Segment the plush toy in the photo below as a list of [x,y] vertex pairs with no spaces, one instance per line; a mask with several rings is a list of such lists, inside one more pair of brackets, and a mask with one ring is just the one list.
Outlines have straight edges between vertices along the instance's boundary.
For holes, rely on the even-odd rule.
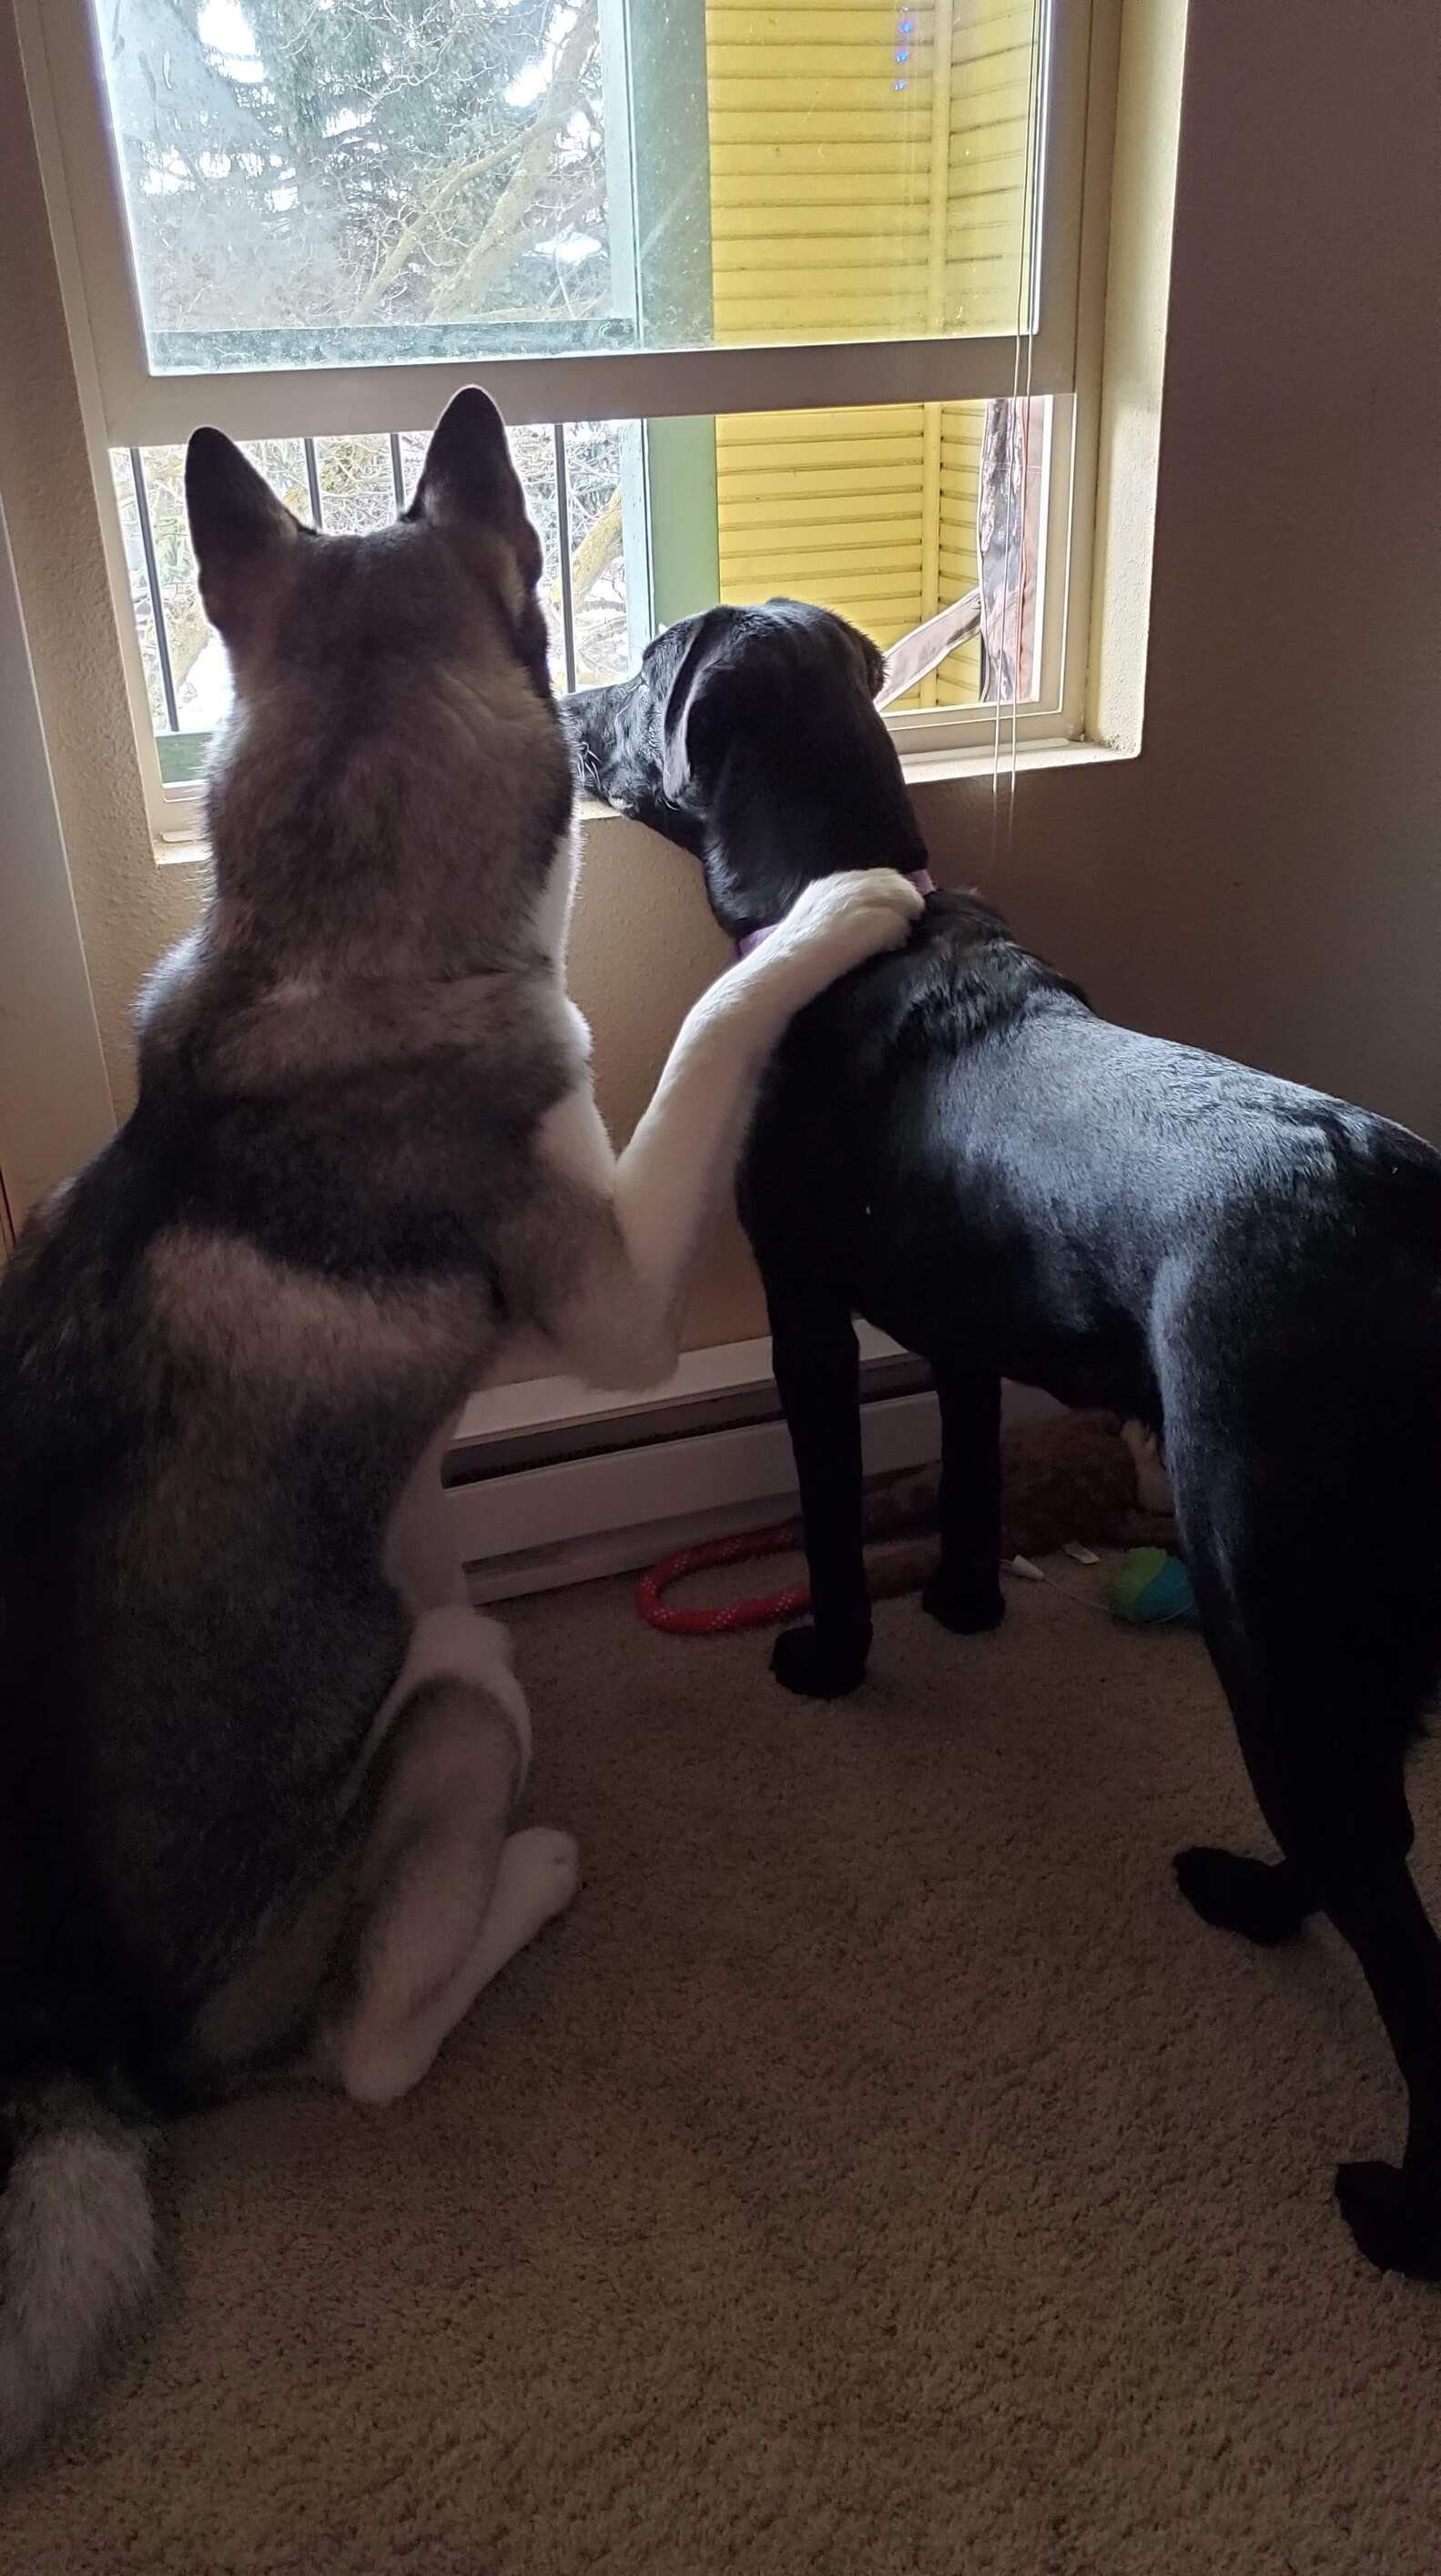
[[1184,1621],[1194,1624],[1199,1614],[1188,1571],[1181,1561],[1161,1547],[1147,1545],[1130,1550],[1108,1588],[1107,1602],[1114,1615],[1130,1624],[1147,1625]]
[[[1071,1542],[1106,1546],[1170,1546],[1176,1532],[1169,1488],[1154,1440],[1138,1425],[1101,1412],[1070,1411],[1007,1429],[1002,1438],[1003,1550],[1006,1557],[1047,1555]],[[886,1481],[868,1492],[866,1523],[870,1540],[904,1540],[918,1568],[912,1582],[922,1583],[934,1562],[936,1548],[919,1534],[935,1522],[940,1470],[933,1466]],[[877,1590],[910,1589],[913,1583],[892,1580],[902,1570],[899,1546],[878,1546],[869,1558]]]

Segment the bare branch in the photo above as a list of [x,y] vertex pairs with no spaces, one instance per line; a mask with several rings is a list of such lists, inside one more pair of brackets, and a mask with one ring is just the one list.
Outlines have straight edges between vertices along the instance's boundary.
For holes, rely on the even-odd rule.
[[463,186],[512,158],[509,143],[483,156],[452,166],[409,225],[405,227],[358,300],[352,319],[359,322],[371,313],[417,249],[427,228]]
[[555,140],[580,99],[580,82],[595,42],[597,21],[596,0],[587,0],[558,51],[552,79],[523,142],[512,174],[474,246],[433,304],[431,319],[447,319],[477,309],[490,285],[505,271],[530,226],[535,197],[548,168]]
[[620,550],[622,538],[622,499],[618,487],[575,551],[572,567],[572,596],[574,608],[578,610],[586,601],[597,582],[615,559]]

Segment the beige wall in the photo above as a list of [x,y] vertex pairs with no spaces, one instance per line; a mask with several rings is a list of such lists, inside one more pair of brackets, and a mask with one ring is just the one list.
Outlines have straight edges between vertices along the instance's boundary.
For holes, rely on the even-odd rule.
[[[983,880],[1027,935],[1083,980],[1107,1011],[1348,1093],[1441,1137],[1441,1041],[1435,991],[1440,935],[1437,498],[1436,158],[1429,110],[1441,22],[1431,0],[1393,0],[1367,13],[1364,42],[1331,0],[1208,0],[1191,12],[1144,744],[1137,760],[1025,777],[993,870],[988,787],[928,787],[918,798],[939,874]],[[127,1097],[126,1014],[137,977],[192,909],[190,872],[154,868],[145,836],[72,379],[3,0],[0,15],[0,469],[113,1084]],[[593,1022],[606,1112],[622,1127],[638,1106],[686,999],[722,955],[682,858],[610,819],[589,831],[573,954],[573,982]],[[756,1297],[735,1247],[720,1246],[691,1322],[694,1341],[757,1329]]]
[[[1143,752],[1137,761],[1021,783],[1014,853],[990,888],[1025,932],[1081,978],[1108,1012],[1356,1097],[1441,1140],[1441,445],[1441,337],[1436,318],[1441,229],[1435,118],[1441,27],[1434,0],[1389,0],[1357,17],[1331,0],[1195,0],[1186,68]],[[948,870],[985,872],[990,821],[982,798],[957,788],[927,800],[925,823]]]

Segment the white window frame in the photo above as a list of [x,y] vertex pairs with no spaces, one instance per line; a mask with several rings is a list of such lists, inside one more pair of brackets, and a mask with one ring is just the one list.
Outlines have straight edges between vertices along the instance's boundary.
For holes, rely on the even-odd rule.
[[649,351],[202,374],[151,374],[91,0],[17,0],[17,14],[85,418],[148,815],[156,841],[194,842],[197,790],[163,782],[135,620],[109,451],[182,442],[202,419],[241,439],[427,431],[454,392],[480,374],[511,424],[681,418],[725,413],[956,402],[1023,394],[1051,398],[1041,551],[1044,581],[1036,700],[1017,709],[927,710],[888,718],[903,756],[990,756],[1001,732],[1007,749],[1078,742],[1083,730],[1120,0],[1038,0],[1047,71],[1033,208],[1036,294],[1029,333]]

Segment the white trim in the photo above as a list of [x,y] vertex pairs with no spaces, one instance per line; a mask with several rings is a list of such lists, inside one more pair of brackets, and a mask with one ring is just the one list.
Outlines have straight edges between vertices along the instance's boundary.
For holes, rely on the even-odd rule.
[[471,1396],[455,1429],[453,1447],[504,1439],[537,1429],[560,1430],[578,1423],[594,1424],[634,1414],[642,1405],[648,1414],[718,1393],[746,1390],[770,1378],[770,1344],[764,1337],[685,1353],[665,1385],[642,1398],[629,1391],[593,1390],[574,1378],[559,1376],[500,1384]]
[[9,1212],[17,1227],[28,1207],[90,1157],[113,1134],[115,1118],[68,871],[8,532],[0,505],[0,775],[6,790],[0,805],[0,1171]]
[[[733,1527],[790,1516],[796,1509],[797,1488],[789,1437],[783,1422],[777,1421],[662,1441],[653,1446],[530,1469],[447,1489],[450,1522],[477,1598],[493,1598],[581,1578],[580,1565],[596,1571],[595,1544],[603,1543],[608,1572],[647,1563],[683,1542],[700,1521],[713,1528],[724,1513]],[[925,1464],[939,1455],[939,1416],[934,1395],[927,1393],[874,1402],[862,1408],[865,1472],[874,1475]]]
[[[573,420],[630,420],[979,399],[1011,392],[1015,337],[979,336],[734,347],[669,352],[627,351],[551,357],[477,357],[455,362],[154,376],[126,369],[117,389],[113,373],[106,376],[106,436],[112,446],[181,443],[201,419],[242,441],[267,437],[429,431],[453,393],[481,378],[510,426]],[[1032,388],[1036,394],[1069,392],[1074,377],[1068,334],[1061,346],[1036,336]]]
[[[448,1513],[477,1598],[495,1598],[648,1563],[698,1534],[788,1517],[796,1508],[796,1475],[772,1371],[768,1336],[685,1353],[666,1385],[646,1395],[595,1390],[567,1377],[536,1379],[486,1388],[470,1400],[455,1430],[448,1471],[465,1479],[447,1488]],[[862,1403],[868,1472],[918,1464],[938,1454],[939,1431],[934,1396],[915,1391]],[[490,1469],[486,1459],[511,1460],[528,1440],[549,1447],[569,1433],[591,1445],[591,1454]],[[862,1321],[856,1327],[863,1374],[911,1358],[895,1342]],[[725,1411],[740,1412],[759,1401],[768,1403],[770,1419],[727,1423]],[[716,1403],[719,1419],[696,1430],[696,1409]],[[688,1427],[667,1437],[667,1415]]]
[[[665,1440],[644,1448],[561,1462],[447,1488],[447,1507],[463,1560],[490,1564],[572,1543],[578,1539],[668,1523],[683,1515],[754,1503],[759,1498],[786,1498],[785,1511],[793,1510],[796,1484],[788,1434],[781,1420]],[[928,1392],[879,1401],[862,1408],[866,1470],[873,1474],[922,1463],[938,1454],[939,1428],[935,1397]]]
[[[631,1391],[596,1390],[577,1379],[559,1376],[497,1384],[471,1397],[456,1426],[452,1446],[458,1448],[510,1439],[526,1431],[557,1431],[575,1424],[594,1424],[642,1413],[649,1417],[719,1395],[735,1396],[774,1386],[769,1337],[764,1336],[685,1352],[663,1386],[641,1396]],[[856,1323],[862,1365],[907,1357],[899,1344],[866,1323]]]
[[[729,1393],[737,1403],[765,1390],[777,1406],[767,1338],[688,1354],[667,1386],[652,1397],[600,1396],[560,1378],[489,1389],[468,1405],[457,1436],[466,1446],[465,1464],[482,1464],[487,1441],[504,1453],[529,1429],[544,1437],[583,1424],[588,1431],[643,1414],[648,1442],[479,1476],[446,1489],[450,1521],[475,1600],[493,1601],[643,1567],[696,1540],[790,1519],[799,1507],[789,1436],[782,1418],[655,1437],[654,1416]],[[939,1412],[933,1392],[863,1397],[861,1415],[864,1471],[874,1477],[930,1464],[940,1455]],[[1054,1401],[1037,1390],[1006,1384],[1003,1416],[1007,1425],[1053,1414]],[[863,1369],[912,1357],[865,1323],[856,1324]]]

